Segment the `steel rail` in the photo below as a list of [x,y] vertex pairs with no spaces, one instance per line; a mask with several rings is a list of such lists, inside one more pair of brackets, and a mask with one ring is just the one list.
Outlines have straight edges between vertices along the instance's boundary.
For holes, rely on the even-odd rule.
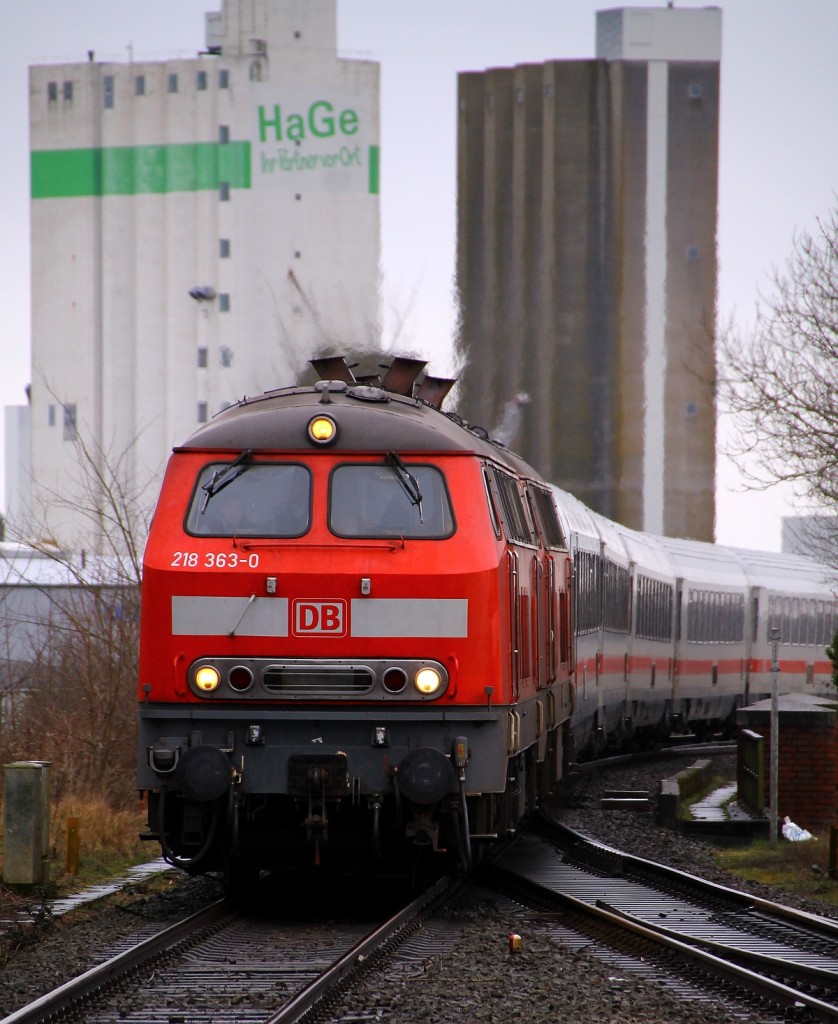
[[337,960],[324,972],[295,996],[283,1007],[265,1020],[264,1024],[292,1024],[315,1005],[328,992],[400,931],[411,919],[416,917],[431,904],[445,897],[450,898],[463,884],[454,885],[450,879],[446,878],[437,882],[424,893],[371,932]]
[[810,978],[838,987],[838,971],[788,959],[697,936],[644,920],[638,916],[609,904],[606,900],[598,899],[595,905],[616,916],[622,917],[663,935],[691,945],[704,948],[726,959],[739,959],[751,962],[781,974],[792,974],[804,978]]
[[125,975],[148,960],[192,936],[195,932],[220,922],[232,912],[229,902],[222,899],[177,923],[165,929],[44,995],[0,1020],[0,1024],[39,1024],[85,996],[96,991],[113,980]]
[[706,755],[714,753],[736,753],[736,740],[713,740],[705,743],[696,741],[662,746],[652,750],[647,750],[624,754],[617,754],[595,758],[589,761],[571,762],[568,768],[568,778],[595,773],[628,764],[680,758],[697,755]]
[[629,931],[660,947],[670,950],[698,964],[717,976],[721,975],[761,997],[768,997],[785,1006],[807,1007],[820,1021],[838,1021],[838,1005],[831,1004],[775,980],[726,960],[714,954],[662,933],[623,915],[613,913],[597,905],[541,885],[498,865],[492,865],[488,872],[501,878],[505,877],[515,885],[535,894],[540,899],[548,899],[570,908],[582,916],[594,917],[614,928]]
[[691,886],[708,894],[723,898],[741,907],[763,913],[797,925],[838,941],[838,921],[733,889],[727,886],[692,875],[670,866],[619,850],[600,841],[583,835],[539,811],[533,819],[534,826],[550,839],[556,839],[566,850],[568,842],[574,847],[584,848],[614,858],[621,867],[631,866],[637,869]]

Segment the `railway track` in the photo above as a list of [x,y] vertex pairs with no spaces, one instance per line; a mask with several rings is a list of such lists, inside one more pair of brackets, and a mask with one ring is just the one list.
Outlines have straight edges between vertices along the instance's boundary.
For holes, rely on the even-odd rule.
[[280,922],[250,910],[239,910],[222,900],[126,950],[4,1018],[0,1024],[39,1024],[46,1021],[82,1021],[86,1024],[155,1024],[174,1021],[215,1024],[292,1024],[355,971],[365,968],[387,944],[406,940],[437,904],[452,897],[454,885],[445,879],[374,926],[353,921],[320,925]]
[[[93,1024],[116,1020],[148,1024],[238,1021],[248,1024],[297,1020],[305,1013],[306,1024],[393,1019],[394,1024],[442,1013],[437,1019],[469,1019],[468,992],[492,992],[493,1015],[502,1003],[506,1016],[528,1018],[520,1006],[557,1006],[554,1019],[547,1008],[538,1019],[590,1020],[600,1011],[594,995],[584,1012],[578,986],[602,993],[604,1006],[621,999],[637,1007],[633,986],[649,980],[647,1016],[630,1016],[632,1020],[678,1019],[678,1011],[661,1012],[666,998],[682,1000],[684,1019],[692,1020],[690,1004],[706,1007],[696,1014],[703,1020],[771,1021],[835,1019],[828,987],[836,973],[830,960],[838,946],[831,923],[812,948],[802,952],[793,977],[785,945],[800,946],[799,937],[816,919],[810,915],[774,921],[767,902],[743,895],[729,902],[730,890],[708,885],[696,896],[689,878],[647,863],[561,827],[520,841],[498,859],[499,867],[480,876],[448,905],[432,909],[420,928],[400,927],[386,955],[349,950],[368,933],[372,890],[347,903],[346,889],[321,902],[352,919],[353,934],[341,939],[342,926],[327,932],[310,926],[309,897],[301,897],[302,914],[288,909],[241,917],[228,938],[223,928],[205,940],[195,937],[185,956],[172,953],[140,969],[138,977],[115,990],[108,1004],[85,1005],[74,1018]],[[566,880],[576,873],[576,898],[589,906],[577,909],[572,900],[556,895],[558,863]],[[729,933],[741,927],[741,917],[758,922],[754,948],[745,948]],[[505,952],[509,931],[524,933],[523,953]],[[636,913],[624,892],[643,891]],[[759,973],[775,976],[776,991],[766,990]],[[340,945],[348,954],[329,977],[319,980],[340,957]],[[727,935],[713,934],[720,920],[730,929]],[[710,917],[712,926],[704,932],[696,923]],[[731,960],[733,970],[718,969],[723,960]]]
[[776,1020],[838,1021],[838,922],[760,899],[605,846],[545,817],[538,822],[538,835],[523,837],[483,877],[492,885],[511,885],[549,913],[558,911],[562,926],[603,945],[623,968],[638,969],[648,976],[651,964],[657,964],[657,980],[688,998],[718,998],[718,988],[747,1008],[756,999],[765,1011],[776,1013]]

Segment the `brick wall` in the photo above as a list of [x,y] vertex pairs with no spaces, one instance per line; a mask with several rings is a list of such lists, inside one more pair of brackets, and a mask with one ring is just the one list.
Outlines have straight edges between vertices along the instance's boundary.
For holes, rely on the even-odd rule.
[[[838,824],[838,703],[826,699],[799,695],[782,695],[778,701],[778,811],[781,824],[785,816],[816,834],[825,835],[831,825]],[[764,737],[764,777],[766,814],[770,805],[770,701],[762,701],[737,711],[737,724],[740,730],[748,729]],[[738,769],[741,786],[741,762]]]

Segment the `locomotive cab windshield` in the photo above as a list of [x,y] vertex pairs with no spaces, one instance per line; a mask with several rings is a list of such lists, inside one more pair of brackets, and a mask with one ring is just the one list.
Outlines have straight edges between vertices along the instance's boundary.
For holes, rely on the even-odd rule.
[[187,533],[196,536],[299,537],[308,531],[310,524],[311,494],[311,473],[307,466],[291,463],[244,463],[241,456],[234,463],[208,464],[200,472],[187,515],[185,527]]
[[445,539],[454,533],[454,518],[444,476],[437,467],[416,465],[405,466],[399,458],[398,464],[342,464],[334,469],[330,481],[329,527],[335,535],[348,538],[400,537],[418,539]]

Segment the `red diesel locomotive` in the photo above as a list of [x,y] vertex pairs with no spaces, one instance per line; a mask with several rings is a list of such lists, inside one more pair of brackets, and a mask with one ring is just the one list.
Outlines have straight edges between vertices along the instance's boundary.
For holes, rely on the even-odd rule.
[[242,400],[199,429],[170,459],[145,552],[139,684],[139,786],[148,796],[149,830],[171,862],[192,871],[221,871],[232,885],[260,869],[318,864],[407,866],[423,851],[447,851],[467,869],[478,844],[508,833],[562,775],[564,763],[611,748],[659,741],[673,732],[732,732],[737,707],[767,694],[776,670],[783,692],[829,693],[831,666],[823,652],[838,627],[838,606],[819,566],[810,560],[645,535],[610,522],[543,480],[514,454],[440,407],[452,381],[420,376],[424,363],[398,357],[381,380],[356,379],[341,356],[312,361],[322,380]]
[[227,409],[173,451],[145,552],[139,684],[139,786],[148,793],[149,829],[171,861],[192,871],[223,870],[230,878],[263,867],[316,863],[394,861],[417,847],[455,852],[467,867],[475,841],[505,833],[561,774],[563,726],[572,711],[568,554],[550,490],[522,460],[437,407],[453,382],[427,377],[415,388],[422,362],[397,358],[379,385],[357,381],[340,357],[313,362],[324,378],[316,384],[277,390]]

